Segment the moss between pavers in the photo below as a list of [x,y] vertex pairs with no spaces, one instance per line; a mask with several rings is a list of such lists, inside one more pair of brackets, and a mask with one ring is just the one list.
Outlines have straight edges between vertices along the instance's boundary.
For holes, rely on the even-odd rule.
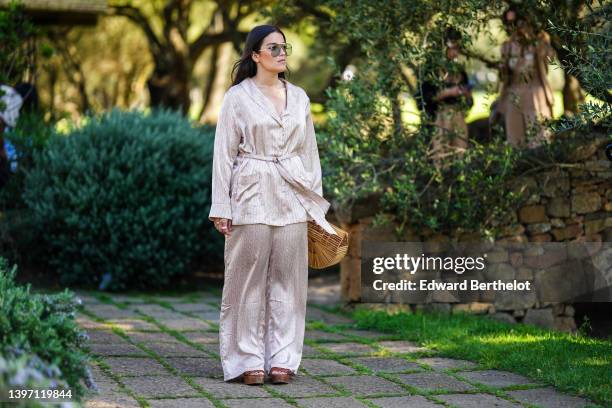
[[128,343],[121,339],[121,343],[112,343],[100,344],[102,343],[89,344],[90,351],[94,355],[106,357],[138,357],[143,355],[143,352],[138,348],[133,345]]
[[[424,401],[438,408],[440,406],[436,402],[420,395],[408,395],[410,396],[388,397],[381,397],[378,399],[388,399],[386,398],[402,399],[401,403],[403,403],[405,407],[412,407],[415,403],[421,406],[423,401]],[[374,401],[367,401],[371,403],[369,406],[378,408],[380,405],[380,401],[377,399],[371,399]],[[398,404],[397,400],[393,403]]]
[[139,396],[127,387],[125,385],[118,376],[113,373],[108,365],[101,359],[95,361],[100,368],[106,375],[114,380],[118,384],[121,391],[122,392],[130,396],[136,400],[143,408],[148,408],[148,405],[145,399]]
[[[180,377],[203,396],[207,398],[217,407],[223,407],[220,401],[197,384],[189,377],[178,372],[175,368],[170,365],[160,356],[140,343],[133,342],[125,332],[115,326],[111,326],[114,332],[122,337],[129,342],[142,350],[158,362],[174,375]],[[143,407],[149,407],[144,398],[132,392],[130,395],[133,395]],[[100,322],[104,322],[104,320],[94,315],[91,317]],[[156,324],[155,319],[150,318],[151,323]],[[112,377],[117,381],[118,376],[113,374]],[[157,325],[163,330],[164,332],[164,327],[161,325]],[[110,367],[106,365],[110,374],[111,372]],[[123,388],[127,389],[127,387],[123,384]],[[166,331],[165,331],[168,334],[173,334]]]
[[414,362],[429,367],[435,371],[443,371],[447,370],[452,372],[457,371],[479,369],[479,364],[465,360],[461,360],[438,357],[430,358],[418,359]]
[[408,392],[399,384],[389,381],[381,376],[373,375],[360,375],[358,376],[346,376],[330,377],[326,379],[329,383],[341,388],[354,395],[366,396],[381,395],[406,395]]
[[168,403],[174,402],[174,406],[184,407],[184,404],[196,401],[199,408],[207,407],[211,405],[214,406],[211,401],[205,398],[201,397],[168,397],[166,398],[149,398],[147,402],[150,402],[149,407],[153,406],[161,408],[168,408]]
[[400,357],[353,357],[351,360],[356,364],[360,365],[371,371],[373,373],[381,372],[382,373],[393,373],[397,374],[402,373],[416,373],[425,371],[419,364]]
[[[323,350],[325,341],[308,341],[304,344],[309,345],[321,353],[316,359],[328,359],[348,366],[356,370],[354,376],[366,374],[391,381],[405,390],[424,397],[434,402],[441,403],[442,401],[434,399],[436,395],[446,395],[446,393],[458,393],[451,390],[437,390],[433,392],[429,392],[403,384],[399,379],[388,373],[375,373],[366,367],[351,362],[347,357]],[[159,355],[142,344],[132,340],[123,330],[113,325],[109,325],[113,331],[144,351],[152,358],[156,360],[170,372],[184,380],[202,395],[210,400],[216,406],[221,406],[221,401],[200,387],[193,381],[196,377],[182,374],[168,363]],[[182,332],[169,329],[152,317],[142,316],[143,320],[155,325],[164,333],[187,345],[210,355],[215,358],[219,358],[218,354],[214,353],[196,343],[189,341]],[[339,373],[339,375],[325,374],[311,377],[335,390],[339,396],[353,396],[350,392],[326,380],[341,376],[347,377],[347,373]],[[368,354],[374,356],[396,356],[414,363],[415,357],[437,355],[433,352],[405,354],[395,354],[378,347],[375,352]],[[309,322],[307,328],[342,334],[342,330],[355,325],[330,325],[320,322]],[[360,343],[377,347],[380,338],[368,338],[355,335],[348,335],[345,340],[335,340],[336,343]],[[285,394],[279,391],[277,386],[264,385],[264,389],[273,396],[281,399],[291,405],[297,406],[296,397]],[[501,390],[475,385],[476,389],[468,393],[484,392],[514,402],[511,398],[503,394]],[[367,397],[355,397],[360,401],[369,406],[374,406],[367,398],[387,396],[390,394],[373,394]],[[128,395],[132,396],[144,407],[148,405],[143,398],[131,392],[123,385]],[[165,306],[169,309],[190,317],[199,318],[190,313],[173,310],[171,302],[166,302]],[[97,322],[104,323],[107,322],[91,313],[84,313]],[[444,372],[450,375],[463,369],[438,370],[438,372]],[[108,370],[108,375],[121,385],[121,381]],[[305,398],[323,397],[329,394],[311,395]],[[426,370],[435,371],[425,364],[419,364]],[[119,307],[117,303],[108,298],[106,303],[113,304]],[[326,308],[320,309],[327,311],[332,311]],[[159,304],[158,300],[151,303]]]
[[222,381],[218,378],[200,377],[193,377],[192,379],[199,385],[220,399],[236,399],[241,398],[245,399],[256,398],[268,398],[272,395],[262,387],[258,387],[245,385],[239,382],[235,382],[231,383]]
[[518,373],[556,387],[560,390],[607,405],[612,401],[612,388],[609,383],[612,376],[610,360],[612,353],[612,341],[590,338],[579,333],[573,334],[557,332],[523,324],[508,324],[483,317],[464,314],[445,315],[430,313],[404,314],[388,315],[382,312],[374,312],[361,310],[352,315],[359,321],[359,328],[371,328],[399,334],[405,339],[427,345],[435,346],[441,356],[464,359],[479,362],[482,367],[506,370]]
[[[433,402],[440,403],[444,402],[435,399],[435,395],[457,394],[457,391],[441,389],[431,392],[406,385],[389,373],[375,373],[371,370],[350,360],[350,357],[345,357],[326,352],[323,358],[331,359],[354,368],[358,374],[375,375],[393,382],[404,388],[409,392],[416,395],[420,395]],[[484,392],[514,402],[512,398],[510,398],[498,390],[485,387],[477,387],[471,392],[465,393],[480,392]],[[432,355],[432,353],[424,353],[420,352],[407,355],[400,354],[399,357],[414,362],[415,358]],[[310,326],[322,330],[328,330],[331,328],[320,321]],[[363,339],[362,343],[373,345],[377,343],[374,339]],[[325,344],[320,345],[316,342],[312,341],[311,342],[305,341],[305,343],[310,343],[314,348],[319,348]],[[385,356],[397,355],[396,353],[380,352],[376,355]],[[423,364],[418,364],[425,369],[434,372],[433,368]],[[314,376],[320,379],[328,379],[336,376]],[[388,396],[387,394],[376,394],[377,397]],[[443,370],[450,373],[454,370]],[[346,342],[352,342],[348,338]],[[373,406],[371,402],[367,405]],[[366,396],[362,398],[365,401]]]
[[345,375],[350,375],[359,374],[356,370],[349,366],[334,360],[328,359],[319,359],[303,358],[301,362],[300,369],[303,370],[313,377],[323,377]]
[[185,397],[201,397],[200,392],[179,376],[139,376],[137,377],[125,377],[121,380],[137,394],[145,398]]
[[[349,366],[355,369],[358,373],[350,376],[362,374],[386,379],[395,383],[410,393],[422,396],[434,402],[433,396],[445,394],[458,393],[456,391],[441,389],[433,392],[429,392],[416,388],[408,386],[390,374],[386,373],[375,373],[371,370],[359,364],[354,363],[349,357],[327,352],[322,358],[330,359]],[[339,376],[314,376],[321,380],[329,380]],[[305,341],[306,343],[310,342],[314,347],[319,348],[324,347],[326,344],[321,344],[311,341]],[[400,354],[398,358],[403,358],[410,362],[415,360],[409,356]],[[326,328],[323,323],[318,322],[316,327],[322,329]],[[378,353],[384,356],[398,355],[394,353]],[[488,390],[476,388],[474,392],[485,392]],[[379,397],[391,395],[389,394],[374,394]],[[424,353],[412,353],[418,357],[424,354]],[[342,390],[349,395],[353,395],[345,389]],[[370,344],[377,342],[368,340],[367,343]],[[429,371],[434,372],[431,367],[427,367]],[[333,386],[340,388],[335,384],[329,383]],[[343,375],[343,377],[349,377],[349,375]],[[498,395],[495,391],[492,395]],[[429,352],[424,355],[430,355]],[[345,342],[349,343],[350,339]],[[500,397],[504,397],[502,394]],[[439,403],[441,401],[435,401]]]

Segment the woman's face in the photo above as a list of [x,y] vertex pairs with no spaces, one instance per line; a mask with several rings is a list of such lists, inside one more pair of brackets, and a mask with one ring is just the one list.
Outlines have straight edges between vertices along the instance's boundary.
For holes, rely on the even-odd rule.
[[283,35],[277,32],[273,32],[264,38],[259,52],[253,52],[252,57],[255,62],[258,63],[258,69],[260,68],[275,73],[285,72],[286,68],[286,54],[283,48],[277,57],[272,56],[270,48],[275,44],[284,44],[285,42]]
[[446,55],[449,60],[454,60],[458,58],[459,54],[459,44],[455,41],[449,41],[448,43],[447,41]]

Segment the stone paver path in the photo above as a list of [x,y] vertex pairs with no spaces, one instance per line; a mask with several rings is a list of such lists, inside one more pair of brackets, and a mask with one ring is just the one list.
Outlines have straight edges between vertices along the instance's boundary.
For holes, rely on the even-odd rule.
[[295,380],[290,384],[255,387],[223,382],[219,357],[218,326],[220,295],[199,291],[182,297],[111,295],[98,296],[81,294],[84,304],[77,321],[89,333],[91,350],[95,357],[91,370],[99,392],[90,391],[84,406],[88,408],[138,407],[167,408],[246,407],[305,407],[343,408],[360,407],[402,408],[469,407],[582,407],[590,405],[588,400],[562,393],[550,387],[513,373],[485,369],[472,362],[441,357],[433,350],[377,332],[356,329],[351,320],[309,304],[307,316],[308,321],[302,366]]

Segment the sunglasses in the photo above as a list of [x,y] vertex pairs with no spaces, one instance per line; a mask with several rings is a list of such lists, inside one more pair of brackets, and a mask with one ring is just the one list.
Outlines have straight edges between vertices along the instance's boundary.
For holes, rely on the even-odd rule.
[[280,55],[281,48],[282,49],[283,49],[285,53],[286,56],[290,56],[292,51],[292,45],[287,43],[283,44],[278,44],[274,43],[265,48],[270,51],[272,57],[276,57]]

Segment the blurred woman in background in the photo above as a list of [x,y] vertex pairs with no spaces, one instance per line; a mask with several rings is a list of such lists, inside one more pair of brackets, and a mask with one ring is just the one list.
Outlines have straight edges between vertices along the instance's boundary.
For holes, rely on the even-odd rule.
[[445,52],[446,60],[442,69],[434,69],[434,79],[424,81],[422,87],[423,103],[429,120],[433,120],[434,127],[432,141],[432,156],[434,164],[437,168],[443,167],[444,160],[451,159],[454,154],[462,155],[463,151],[468,148],[468,129],[465,121],[468,109],[473,105],[473,100],[467,74],[464,68],[458,61],[461,43],[461,33],[452,28],[447,28],[444,37],[446,48]]
[[553,118],[553,94],[547,78],[548,66],[548,61],[554,54],[548,34],[543,32],[536,34],[534,29],[526,17],[515,8],[511,6],[503,15],[503,22],[510,35],[509,39],[502,44],[501,49],[502,62],[500,68],[502,80],[502,87],[496,110],[502,116],[508,142],[515,146],[526,146],[532,148],[538,146],[548,139],[548,131],[540,124],[543,120]]

